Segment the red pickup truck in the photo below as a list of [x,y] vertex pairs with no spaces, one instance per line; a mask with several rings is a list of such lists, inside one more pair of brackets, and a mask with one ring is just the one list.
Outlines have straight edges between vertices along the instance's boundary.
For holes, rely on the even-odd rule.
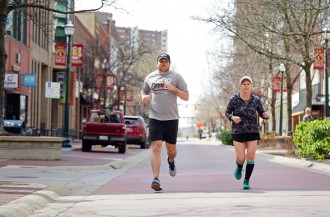
[[104,147],[109,145],[113,145],[117,148],[119,153],[126,153],[126,145],[127,141],[126,134],[126,127],[124,119],[122,112],[118,111],[114,111],[110,112],[105,110],[95,109],[96,110],[91,110],[89,116],[87,120],[83,125],[82,146],[82,152],[90,152],[93,145],[101,145]]

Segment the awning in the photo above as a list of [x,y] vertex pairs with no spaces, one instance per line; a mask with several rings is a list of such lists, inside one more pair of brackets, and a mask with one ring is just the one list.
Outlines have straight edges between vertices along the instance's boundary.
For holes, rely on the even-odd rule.
[[65,12],[67,9],[67,2],[65,1],[61,1],[55,0],[54,3],[54,9],[60,11]]
[[[293,106],[292,112],[292,116],[294,116],[298,115],[303,114],[306,107],[307,107],[306,96],[306,89],[302,89],[304,90],[300,90],[299,95],[299,102],[294,108]],[[312,88],[313,95],[312,96],[312,104],[313,106],[317,106],[321,105],[320,100],[318,95],[319,89],[319,84],[315,85],[313,85]]]

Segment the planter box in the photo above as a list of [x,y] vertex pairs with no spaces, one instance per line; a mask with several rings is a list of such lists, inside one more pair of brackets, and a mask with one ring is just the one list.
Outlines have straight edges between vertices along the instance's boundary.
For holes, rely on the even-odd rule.
[[64,138],[58,137],[42,137],[20,136],[0,136],[0,159],[28,160],[61,160],[62,154],[62,145]]

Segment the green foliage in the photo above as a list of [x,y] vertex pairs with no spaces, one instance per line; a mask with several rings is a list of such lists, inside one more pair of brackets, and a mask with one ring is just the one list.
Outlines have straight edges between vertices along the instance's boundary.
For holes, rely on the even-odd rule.
[[232,145],[233,143],[231,132],[232,131],[227,130],[223,130],[221,133],[221,136],[220,137],[223,144],[228,145]]
[[321,160],[326,158],[330,158],[330,119],[326,119],[324,120],[315,120],[311,122],[300,122],[297,126],[296,130],[293,135],[293,140],[295,145],[298,149],[298,155],[304,157],[310,157],[314,159],[319,159]]

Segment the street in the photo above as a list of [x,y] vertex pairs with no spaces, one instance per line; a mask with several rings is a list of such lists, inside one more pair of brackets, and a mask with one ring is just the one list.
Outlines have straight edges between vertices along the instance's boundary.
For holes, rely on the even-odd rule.
[[[149,157],[150,149],[145,150],[133,149],[134,154],[123,160],[119,160],[118,169],[108,169],[104,166],[96,166],[83,169],[69,169],[65,171],[57,169],[44,170],[43,174],[57,174],[57,176],[48,175],[43,178],[42,184],[47,184],[59,195],[54,195],[53,200],[49,200],[44,209],[36,209],[29,217],[62,217],[135,216],[242,216],[330,216],[329,204],[330,198],[330,165],[320,165],[316,167],[309,162],[270,155],[258,151],[255,169],[251,179],[251,190],[242,190],[242,180],[236,180],[233,175],[235,168],[235,154],[232,146],[220,145],[220,142],[200,140],[182,140],[178,142],[178,154],[176,160],[176,164],[178,172],[176,177],[169,177],[166,159],[166,149],[163,145],[162,164],[160,178],[163,190],[162,192],[155,192],[150,187],[152,176]],[[47,181],[47,176],[52,178]],[[96,154],[91,151],[90,155]]]

